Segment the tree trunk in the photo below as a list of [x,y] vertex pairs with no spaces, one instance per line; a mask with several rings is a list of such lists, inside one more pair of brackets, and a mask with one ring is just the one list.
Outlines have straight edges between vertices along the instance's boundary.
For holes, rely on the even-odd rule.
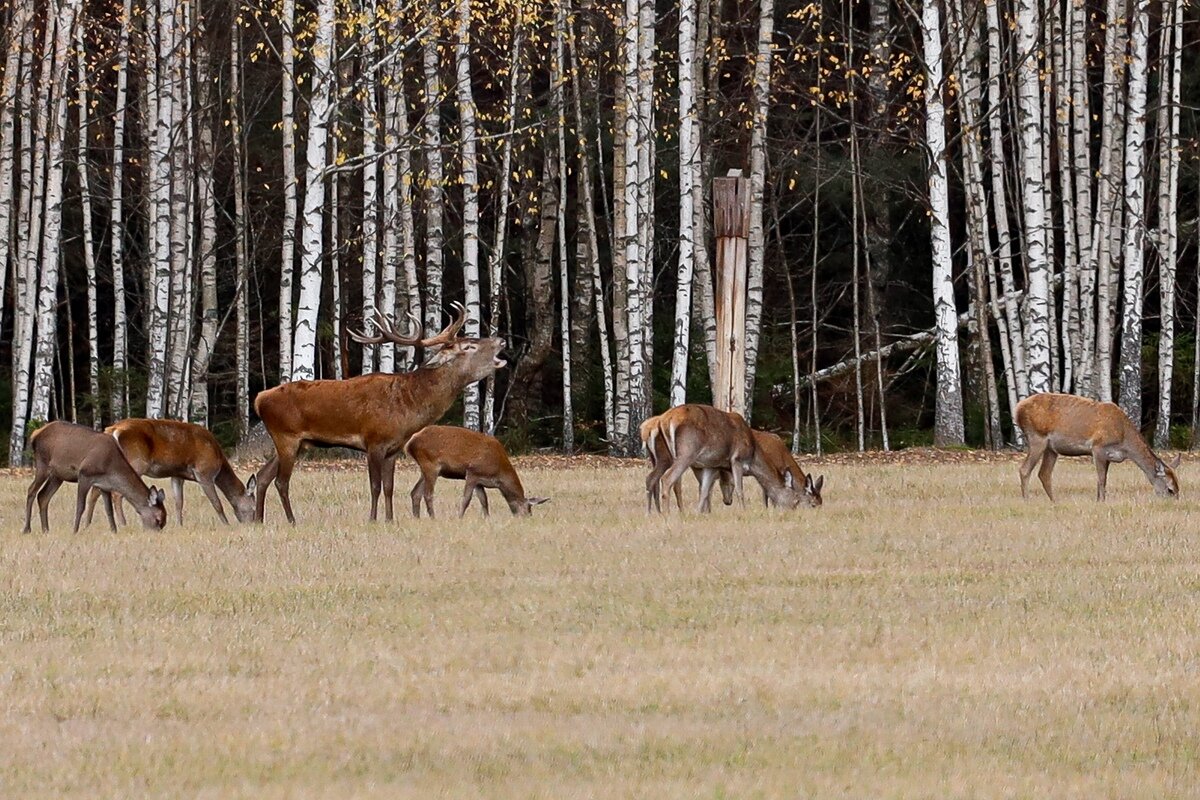
[[296,170],[296,142],[295,94],[297,85],[295,69],[295,0],[282,0],[282,38],[281,49],[282,71],[282,142],[284,205],[279,292],[279,379],[281,383],[291,379],[293,365],[293,291],[295,263],[295,242],[298,212],[298,182]]
[[128,95],[128,74],[130,58],[130,26],[132,22],[132,0],[124,0],[118,37],[117,74],[113,134],[112,181],[109,224],[110,232],[110,257],[114,295],[113,353],[113,383],[111,393],[111,411],[114,419],[124,419],[129,403],[128,393],[127,338],[128,326],[125,281],[125,231],[123,203],[125,157],[124,145]]
[[[463,199],[463,239],[462,262],[465,304],[467,315],[465,330],[467,336],[476,337],[480,336],[482,315],[481,306],[478,255],[479,243],[479,226],[478,171],[476,148],[476,110],[471,83],[470,48],[471,0],[457,0],[457,25],[455,54],[457,81],[457,95],[460,123]],[[480,429],[480,395],[478,383],[471,383],[466,388],[464,395],[464,426],[473,430]],[[569,347],[564,341],[564,361],[569,364]],[[558,90],[561,95],[561,82]]]
[[216,243],[217,233],[216,224],[217,208],[213,174],[215,161],[214,140],[214,99],[211,89],[213,84],[212,65],[206,28],[206,20],[200,1],[196,0],[195,14],[197,91],[198,125],[195,169],[200,220],[199,238],[197,254],[200,280],[201,306],[200,334],[192,360],[192,397],[191,420],[205,426],[209,425],[209,399],[208,374],[218,332],[217,264]]
[[1154,439],[1155,447],[1164,448],[1170,446],[1175,340],[1175,291],[1178,248],[1178,226],[1177,203],[1180,161],[1179,146],[1179,112],[1181,95],[1183,0],[1173,0],[1164,4],[1163,31],[1160,50],[1159,137],[1159,175],[1158,246],[1160,274],[1159,407]]
[[437,32],[440,11],[435,4],[430,10],[428,18],[433,29],[424,39],[422,60],[425,86],[424,140],[426,164],[424,197],[426,220],[426,281],[425,324],[427,334],[432,334],[441,329],[444,233],[443,229],[444,173],[441,146],[440,108],[442,97]]
[[[80,186],[84,256],[86,277],[88,336],[88,367],[90,402],[92,410],[92,426],[98,430],[102,427],[102,410],[100,401],[98,335],[98,297],[95,250],[92,226],[93,221],[88,158],[89,128],[89,93],[84,44],[84,24],[76,25],[75,46],[78,78],[77,89],[78,132],[77,137],[77,167]],[[4,295],[2,282],[0,282],[0,306]],[[7,223],[0,230],[7,231]]]
[[326,167],[329,131],[334,110],[331,97],[334,80],[333,53],[335,45],[334,0],[320,0],[315,40],[312,49],[312,82],[306,152],[306,176],[301,239],[301,287],[296,319],[292,380],[311,380],[316,378],[316,338],[323,279],[323,218],[326,194],[324,172]]
[[747,420],[751,418],[753,411],[753,399],[758,351],[763,318],[762,298],[765,269],[765,237],[763,225],[763,207],[766,165],[766,142],[770,95],[774,26],[774,0],[760,0],[758,35],[752,82],[752,120],[750,154],[750,186],[751,197],[748,257],[745,347],[746,369],[745,404]]
[[1131,43],[1132,53],[1129,68],[1129,86],[1125,143],[1124,175],[1126,214],[1126,229],[1124,239],[1123,307],[1120,370],[1120,406],[1135,424],[1141,426],[1141,364],[1145,222],[1145,156],[1148,30],[1149,20],[1149,0],[1135,0]]
[[935,445],[961,445],[964,441],[964,425],[959,360],[958,330],[952,279],[952,254],[950,241],[944,108],[942,97],[943,85],[941,19],[939,0],[923,0],[922,28],[926,76],[925,86],[926,136],[930,154],[929,191],[931,214],[931,237],[933,256],[933,295],[937,335],[937,383],[934,438]]
[[[363,197],[362,226],[362,271],[361,275],[362,315],[364,320],[369,319],[379,303],[377,287],[379,220],[380,209],[378,183],[380,167],[378,159],[378,139],[379,133],[377,88],[374,60],[377,56],[376,39],[377,12],[375,0],[365,0],[361,33],[363,50],[362,67],[362,107],[363,123],[362,146],[363,162],[362,175]],[[361,374],[373,373],[377,367],[376,345],[361,345]],[[393,347],[389,344],[379,346],[382,350],[391,351]],[[395,309],[383,309],[390,315]],[[393,264],[393,286],[395,268]]]
[[677,271],[674,344],[673,348],[670,399],[672,407],[686,403],[687,378],[690,355],[690,341],[692,294],[695,255],[698,245],[695,239],[696,207],[696,189],[700,176],[696,147],[699,121],[695,92],[695,76],[696,0],[681,0],[680,13],[678,77],[679,87],[679,227],[679,257]]
[[230,42],[230,85],[229,108],[233,149],[235,271],[236,277],[236,341],[235,345],[237,420],[239,442],[249,431],[250,398],[249,393],[249,296],[246,215],[245,171],[246,167],[244,135],[241,124],[242,115],[241,102],[242,91],[241,78],[241,30],[235,14],[231,21]]
[[558,198],[556,219],[557,227],[560,300],[560,332],[563,417],[562,422],[563,452],[568,455],[574,452],[574,418],[572,394],[570,288],[566,223],[567,192],[566,119],[565,85],[566,81],[565,56],[566,11],[565,0],[559,0],[555,10],[554,35],[554,55],[552,67],[552,79],[557,127]]
[[9,20],[10,30],[3,81],[0,85],[0,240],[0,327],[2,329],[4,301],[6,297],[6,281],[10,259],[16,269],[17,261],[17,248],[11,237],[14,201],[14,174],[16,165],[14,149],[16,108],[18,99],[18,78],[24,85],[31,78],[22,70],[23,54],[23,34],[32,16],[32,0],[20,0],[11,7]]

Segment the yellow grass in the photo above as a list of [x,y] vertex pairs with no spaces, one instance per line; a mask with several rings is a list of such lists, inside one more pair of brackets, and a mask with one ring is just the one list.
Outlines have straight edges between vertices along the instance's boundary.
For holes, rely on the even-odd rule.
[[[68,533],[74,486],[63,487],[53,506],[51,535],[19,535],[27,475],[0,477],[0,794],[6,797],[66,796],[315,797],[1077,797],[1192,796],[1200,783],[1200,546],[1195,485],[1183,467],[1184,500],[1162,501],[1128,464],[1113,468],[1107,506],[1094,504],[1091,466],[1063,459],[1058,468],[1060,502],[1019,500],[1015,463],[828,466],[824,509],[789,513],[718,508],[712,516],[649,517],[643,512],[640,469],[523,470],[528,490],[554,498],[529,521],[497,516],[414,522],[406,516],[412,466],[403,465],[396,484],[406,512],[396,524],[365,524],[366,478],[362,472],[301,472],[292,481],[299,526],[286,527],[272,493],[266,527],[222,529],[194,485],[189,489],[187,530]],[[439,483],[439,508],[448,513],[462,484]]]

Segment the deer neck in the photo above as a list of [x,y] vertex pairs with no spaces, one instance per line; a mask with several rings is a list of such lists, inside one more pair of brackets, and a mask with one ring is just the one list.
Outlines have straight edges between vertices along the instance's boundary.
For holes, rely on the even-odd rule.
[[515,473],[501,477],[498,481],[498,487],[513,513],[517,513],[520,508],[524,506],[526,499],[521,481]]
[[453,370],[446,367],[422,367],[414,372],[397,374],[393,377],[397,383],[406,390],[400,395],[406,405],[414,398],[422,403],[418,407],[423,410],[421,427],[435,422],[441,418],[453,403],[466,384]]
[[150,506],[150,492],[146,484],[129,465],[125,464],[123,469],[114,470],[112,491],[115,491],[131,503],[140,511]]
[[227,460],[222,466],[217,475],[214,482],[218,489],[228,498],[231,503],[235,503],[238,498],[245,494],[245,485],[238,477]]
[[1123,448],[1128,458],[1139,466],[1148,479],[1152,481],[1156,478],[1162,465],[1161,461],[1152,450],[1138,431],[1131,426],[1126,431]]

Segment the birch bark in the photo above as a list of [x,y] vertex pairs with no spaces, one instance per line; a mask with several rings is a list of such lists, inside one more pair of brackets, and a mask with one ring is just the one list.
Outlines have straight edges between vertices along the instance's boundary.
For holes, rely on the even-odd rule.
[[1160,188],[1158,218],[1158,246],[1160,269],[1159,408],[1154,440],[1156,447],[1164,448],[1170,445],[1176,318],[1175,297],[1178,250],[1178,192],[1180,161],[1179,142],[1184,8],[1181,0],[1164,3],[1163,45],[1160,49],[1159,140],[1159,158]]
[[284,183],[284,209],[281,245],[281,266],[279,286],[279,379],[281,383],[291,379],[293,356],[293,319],[295,260],[295,244],[298,213],[298,181],[296,169],[296,132],[295,95],[297,83],[295,69],[295,0],[282,0],[281,39],[282,82],[281,95],[283,179]]
[[[460,124],[463,200],[463,239],[462,262],[466,314],[465,334],[470,337],[479,337],[482,319],[478,255],[479,243],[479,224],[478,174],[476,132],[476,112],[471,81],[471,0],[457,0],[456,39],[455,53],[457,98]],[[480,429],[480,392],[478,383],[470,383],[464,393],[464,426],[473,430]],[[564,342],[565,381],[569,381],[569,336]],[[558,60],[561,65],[561,32],[556,21]],[[561,101],[561,71],[557,98]],[[568,391],[565,401],[569,412],[570,399]]]
[[425,84],[424,137],[426,168],[424,192],[426,222],[425,325],[427,333],[431,335],[441,328],[444,246],[443,214],[444,196],[444,173],[440,119],[442,94],[439,48],[437,30],[440,11],[435,2],[430,8],[430,22],[432,29],[424,39],[422,64]]
[[[89,133],[89,84],[85,57],[84,24],[77,24],[75,38],[77,76],[77,110],[78,118],[77,141],[77,168],[80,185],[83,242],[86,280],[88,336],[88,368],[90,403],[92,410],[92,426],[97,429],[101,428],[103,418],[100,399],[98,329],[98,296],[95,249],[92,225],[93,220],[88,157]],[[2,279],[0,279],[0,305],[2,305],[3,291]],[[0,232],[8,230],[5,223]]]
[[675,406],[687,403],[687,381],[690,352],[691,311],[695,256],[698,244],[695,239],[696,205],[696,189],[699,182],[699,164],[696,148],[699,121],[695,93],[696,66],[695,59],[697,0],[680,0],[679,56],[678,73],[679,95],[679,256],[676,277],[675,327],[672,363],[670,405]]

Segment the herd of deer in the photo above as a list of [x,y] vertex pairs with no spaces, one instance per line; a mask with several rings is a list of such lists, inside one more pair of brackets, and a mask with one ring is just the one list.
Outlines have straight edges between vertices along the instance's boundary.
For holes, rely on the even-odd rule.
[[[413,516],[419,516],[422,502],[433,517],[433,487],[439,477],[464,480],[460,516],[476,498],[487,515],[487,488],[499,489],[513,514],[525,515],[545,498],[528,497],[502,445],[493,437],[466,429],[435,425],[467,385],[487,378],[503,366],[504,339],[459,337],[466,311],[457,304],[457,317],[434,336],[403,335],[380,313],[373,318],[376,335],[350,334],[365,346],[385,342],[427,353],[424,364],[408,373],[367,375],[343,380],[296,381],[261,392],[254,406],[275,446],[276,455],[244,484],[235,474],[215,437],[202,426],[171,420],[127,419],[100,432],[68,422],[50,422],[31,435],[36,475],[28,490],[24,532],[29,532],[34,500],[38,502],[42,531],[48,531],[48,502],[64,481],[78,483],[74,529],[78,531],[85,514],[90,524],[96,499],[102,499],[111,529],[124,522],[120,498],[133,505],[147,529],[161,529],[166,523],[165,492],[144,482],[146,478],[171,479],[178,523],[182,524],[183,480],[196,481],[223,522],[228,522],[217,491],[225,494],[239,522],[263,521],[267,488],[274,482],[287,520],[295,523],[288,488],[296,460],[304,446],[352,448],[366,453],[371,492],[370,520],[375,520],[382,491],[386,520],[392,520],[395,461],[403,451],[417,463],[421,476],[410,493]],[[676,407],[641,424],[640,434],[651,469],[645,484],[648,510],[662,510],[661,500],[673,492],[682,510],[681,478],[691,468],[700,483],[699,511],[710,511],[712,486],[719,480],[726,505],[736,496],[744,504],[743,479],[748,473],[762,486],[765,505],[788,509],[820,506],[824,477],[806,475],[777,435],[751,429],[741,415],[691,403]],[[1159,495],[1178,496],[1177,457],[1170,465],[1155,455],[1126,415],[1115,405],[1063,394],[1039,394],[1018,403],[1016,418],[1030,448],[1020,470],[1023,497],[1032,469],[1041,461],[1039,478],[1052,500],[1051,474],[1058,456],[1092,456],[1097,470],[1097,499],[1104,500],[1108,465],[1130,459],[1140,466]]]

